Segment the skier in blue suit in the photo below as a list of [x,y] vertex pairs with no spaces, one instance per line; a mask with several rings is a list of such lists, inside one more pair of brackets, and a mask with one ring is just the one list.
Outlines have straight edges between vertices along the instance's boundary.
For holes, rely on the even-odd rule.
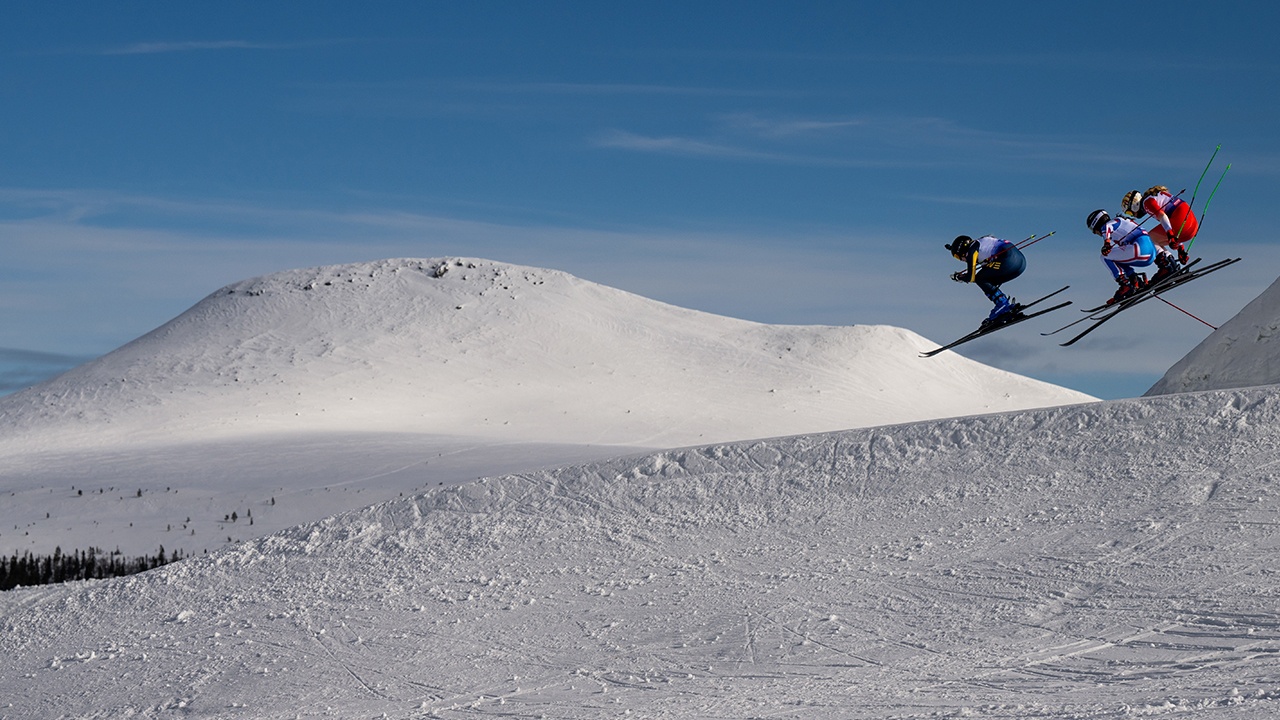
[[989,316],[981,325],[985,327],[1013,319],[1022,307],[1000,289],[1000,285],[1017,277],[1024,272],[1026,265],[1024,254],[1012,243],[989,235],[975,239],[961,234],[951,243],[944,246],[955,258],[967,264],[966,269],[952,274],[952,280],[977,284],[994,306]]

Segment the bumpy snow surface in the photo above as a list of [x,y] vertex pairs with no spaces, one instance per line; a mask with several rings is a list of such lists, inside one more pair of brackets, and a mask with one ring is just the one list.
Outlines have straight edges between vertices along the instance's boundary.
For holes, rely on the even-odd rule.
[[886,718],[1275,717],[1280,711],[1280,397],[1274,387],[1102,403],[678,450],[499,477],[436,489],[288,530],[130,578],[0,593],[0,717],[455,718]]
[[496,474],[594,460],[647,450],[798,434],[1092,401],[1086,395],[984,366],[952,353],[921,360],[917,352],[937,345],[907,330],[881,326],[813,327],[763,325],[674,307],[552,271],[479,259],[392,260],[285,272],[229,285],[143,338],[42,385],[0,400],[0,554],[98,548],[134,555],[166,550],[197,553],[380,501]]
[[1147,396],[1202,390],[1239,388],[1280,383],[1280,279],[1229,321],[1221,326],[1175,365],[1147,392]]

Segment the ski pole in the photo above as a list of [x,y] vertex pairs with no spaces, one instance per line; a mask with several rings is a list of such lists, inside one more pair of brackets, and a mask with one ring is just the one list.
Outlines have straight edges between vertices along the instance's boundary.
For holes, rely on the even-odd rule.
[[1231,165],[1232,164],[1228,163],[1210,194],[1209,198],[1207,200],[1203,211],[1200,217],[1202,221],[1206,214],[1207,216],[1207,211],[1212,200]]
[[1175,304],[1158,295],[1155,297],[1173,308],[1202,323],[1214,330],[1217,330],[1218,328]]
[[1057,231],[1052,231],[1042,236],[1031,238],[1015,245],[1018,249],[1025,248],[1051,236],[1055,234]]
[[[1210,194],[1210,195],[1199,218],[1200,225],[1203,225],[1204,219],[1207,214],[1207,211],[1215,194],[1231,165],[1232,164],[1228,163]],[[1187,245],[1188,251],[1193,244],[1196,238],[1193,238]]]
[[[1194,203],[1197,195],[1199,187],[1216,156],[1220,150],[1222,144],[1218,144],[1212,154],[1210,159],[1197,182],[1193,194],[1192,198],[1188,205],[1190,207],[1194,207]],[[1185,225],[1186,220],[1184,220],[1178,231],[1174,236],[1176,238],[1181,236],[1182,229]],[[1194,238],[1188,243],[1187,248],[1189,249],[1194,242]],[[1205,205],[1207,210],[1208,201]]]
[[1221,143],[1216,147],[1200,178],[1197,182],[1192,198],[1189,204],[1193,206],[1198,193],[1198,189],[1212,163],[1221,147]]
[[[1028,246],[1055,234],[1056,230],[1043,236],[1038,237],[1033,234],[1024,240],[1017,243],[1010,243],[1009,247],[1014,247],[1020,249]],[[992,255],[986,262],[989,262],[1005,253],[1008,247],[1007,247]]]
[[1020,249],[1028,246],[1054,235],[1056,231],[1053,231],[1045,235],[1037,237],[1033,235],[1022,241],[1016,244],[1012,243],[998,252],[994,254],[983,263],[984,265],[1004,254],[1010,247]]

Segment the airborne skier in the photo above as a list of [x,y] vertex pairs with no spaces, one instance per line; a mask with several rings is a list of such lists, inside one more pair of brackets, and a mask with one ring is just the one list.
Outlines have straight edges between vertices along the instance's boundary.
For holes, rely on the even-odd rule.
[[1139,219],[1149,215],[1155,218],[1160,224],[1149,233],[1153,242],[1161,251],[1161,255],[1171,255],[1176,251],[1178,264],[1186,264],[1189,259],[1185,245],[1195,237],[1198,231],[1198,221],[1189,203],[1171,194],[1166,186],[1156,185],[1143,192],[1136,190],[1129,191],[1123,198],[1124,213]]
[[1087,225],[1093,233],[1105,239],[1101,251],[1101,258],[1111,272],[1119,287],[1114,296],[1107,301],[1108,305],[1116,303],[1148,286],[1146,275],[1134,269],[1151,265],[1155,258],[1156,252],[1150,236],[1133,221],[1123,217],[1112,218],[1105,210],[1100,209],[1088,214]]
[[989,235],[974,239],[966,235],[959,235],[951,243],[943,246],[957,259],[966,263],[966,269],[953,273],[950,277],[957,282],[976,283],[994,306],[988,317],[981,325],[985,328],[1005,322],[1017,316],[1022,307],[1000,289],[1000,285],[1022,275],[1026,266],[1024,254],[1012,243]]

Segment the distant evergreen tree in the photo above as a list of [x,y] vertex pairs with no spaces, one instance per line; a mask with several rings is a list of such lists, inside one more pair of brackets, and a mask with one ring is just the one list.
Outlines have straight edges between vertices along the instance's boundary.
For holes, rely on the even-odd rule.
[[86,551],[76,550],[66,554],[57,546],[52,556],[37,556],[27,552],[20,556],[16,552],[8,558],[0,557],[0,591],[11,589],[15,587],[57,583],[70,581],[124,576],[146,571],[182,559],[181,550],[169,553],[161,546],[156,556],[144,556],[128,559],[118,550],[106,555],[105,561],[101,558],[103,551],[99,548],[91,547]]

